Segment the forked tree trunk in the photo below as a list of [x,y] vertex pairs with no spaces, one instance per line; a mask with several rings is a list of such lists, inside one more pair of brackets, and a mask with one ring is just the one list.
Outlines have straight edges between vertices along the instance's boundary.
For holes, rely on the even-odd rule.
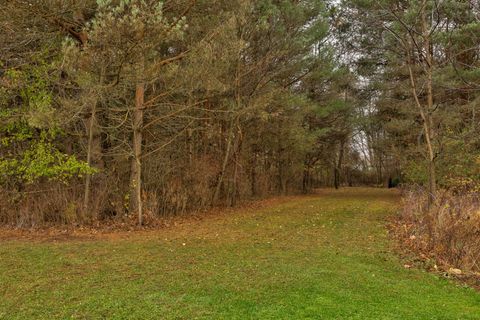
[[221,170],[216,186],[214,194],[212,201],[212,205],[216,204],[218,200],[225,175],[227,166],[230,159],[230,155],[233,143],[234,137],[234,123],[233,118],[230,124],[230,126],[228,135],[227,140],[227,145],[225,153],[222,164]]

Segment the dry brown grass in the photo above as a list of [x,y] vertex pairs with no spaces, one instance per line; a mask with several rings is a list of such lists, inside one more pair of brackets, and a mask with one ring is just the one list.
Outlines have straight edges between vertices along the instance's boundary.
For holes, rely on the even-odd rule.
[[414,252],[425,261],[429,262],[429,267],[448,272],[455,269],[460,269],[464,278],[474,277],[476,283],[480,274],[480,197],[479,193],[465,192],[460,194],[449,191],[442,191],[437,194],[435,203],[429,207],[427,200],[427,193],[420,189],[404,191],[403,208],[394,226],[394,232],[401,241],[402,245]]
[[0,225],[18,228],[40,228],[54,226],[68,226],[91,225],[103,220],[109,219],[113,214],[118,215],[119,211],[115,205],[116,202],[122,203],[116,195],[112,194],[106,185],[97,187],[91,197],[90,207],[85,211],[83,205],[83,185],[80,183],[65,184],[61,183],[46,183],[32,186],[26,186],[22,191],[8,190],[4,188],[0,188]]

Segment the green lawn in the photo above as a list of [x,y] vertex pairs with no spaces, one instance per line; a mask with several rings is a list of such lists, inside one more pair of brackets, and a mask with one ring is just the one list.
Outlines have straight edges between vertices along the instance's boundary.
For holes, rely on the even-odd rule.
[[207,218],[201,221],[190,221],[179,226],[122,238],[51,242],[0,241],[0,319],[463,319],[480,319],[480,293],[420,270],[404,269],[400,260],[390,250],[385,224],[386,218],[394,212],[398,197],[389,190],[365,189],[349,189],[344,191],[324,191],[313,197],[301,197],[269,207]]

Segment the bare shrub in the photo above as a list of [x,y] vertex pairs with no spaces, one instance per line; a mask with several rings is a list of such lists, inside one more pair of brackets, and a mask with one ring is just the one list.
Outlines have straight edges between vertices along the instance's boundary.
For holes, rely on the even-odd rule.
[[106,217],[106,212],[110,211],[108,197],[109,199],[108,188],[99,186],[92,197],[90,207],[88,211],[84,210],[83,205],[83,184],[44,183],[40,185],[28,186],[22,191],[15,191],[0,189],[0,224],[4,225],[8,225],[19,228],[32,228],[56,225],[88,225]]
[[475,192],[465,192],[459,193],[452,191],[442,191],[438,193],[434,205],[428,206],[427,192],[421,189],[404,191],[403,208],[401,212],[400,220],[396,230],[404,242],[411,248],[425,256],[431,257],[440,265],[447,268],[459,268],[465,272],[480,273],[480,195]]
[[78,196],[79,192],[73,187],[69,187],[59,184],[44,184],[39,188],[27,188],[21,191],[16,191],[2,190],[2,200],[1,198],[2,208],[0,214],[3,224],[12,225],[16,227],[26,228],[35,227],[42,225],[75,224],[84,222],[86,218],[81,209],[81,200]]

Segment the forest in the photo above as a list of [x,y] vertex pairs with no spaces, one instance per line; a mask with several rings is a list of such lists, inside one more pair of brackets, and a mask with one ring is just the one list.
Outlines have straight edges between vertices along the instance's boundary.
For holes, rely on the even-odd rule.
[[1,10],[1,59],[2,63],[0,176],[3,196],[0,217],[2,223],[29,227],[44,224],[87,224],[107,219],[136,215],[139,225],[150,218],[175,215],[216,205],[233,206],[242,199],[309,191],[317,184],[338,186],[347,173],[351,184],[363,182],[362,167],[342,165],[349,156],[362,157],[347,142],[356,128],[352,126],[356,113],[353,102],[356,94],[354,75],[347,67],[336,63],[336,54],[329,23],[334,10],[322,1],[108,1],[46,1],[4,1]]
[[480,172],[479,132],[477,115],[479,14],[476,1],[345,1],[341,4],[322,1],[73,1],[4,1],[1,10],[1,114],[0,181],[2,188],[0,222],[28,227],[46,223],[83,223],[135,214],[142,225],[144,218],[174,215],[218,204],[232,206],[243,199],[300,192],[308,193],[315,187],[368,185],[393,186],[398,184],[423,186],[431,203],[439,190],[476,191]]
[[[168,221],[198,216],[200,212],[226,212],[271,199],[321,199],[311,205],[329,208],[336,198],[344,213],[367,208],[382,213],[380,221],[387,224],[392,240],[420,260],[423,268],[457,277],[480,288],[480,0],[49,0],[0,0],[0,233],[18,230],[100,228],[107,226],[126,226],[131,230],[157,230]],[[375,234],[379,231],[362,215],[353,226]],[[295,212],[290,220],[270,222],[286,228],[301,214]],[[93,319],[98,314],[85,310],[78,318]],[[41,318],[28,313],[17,313],[18,319]],[[270,318],[246,313],[237,319]],[[347,319],[355,313],[334,316],[325,319]],[[310,318],[306,315],[290,314],[286,319]],[[218,318],[236,318],[224,310]],[[396,319],[380,312],[379,319]],[[195,318],[192,314],[182,313],[180,318]],[[350,231],[341,229],[337,236],[344,236]],[[479,319],[464,313],[462,319]],[[138,314],[137,319],[150,319],[147,315]],[[324,227],[333,221],[319,220]],[[111,318],[128,319],[123,314]]]

